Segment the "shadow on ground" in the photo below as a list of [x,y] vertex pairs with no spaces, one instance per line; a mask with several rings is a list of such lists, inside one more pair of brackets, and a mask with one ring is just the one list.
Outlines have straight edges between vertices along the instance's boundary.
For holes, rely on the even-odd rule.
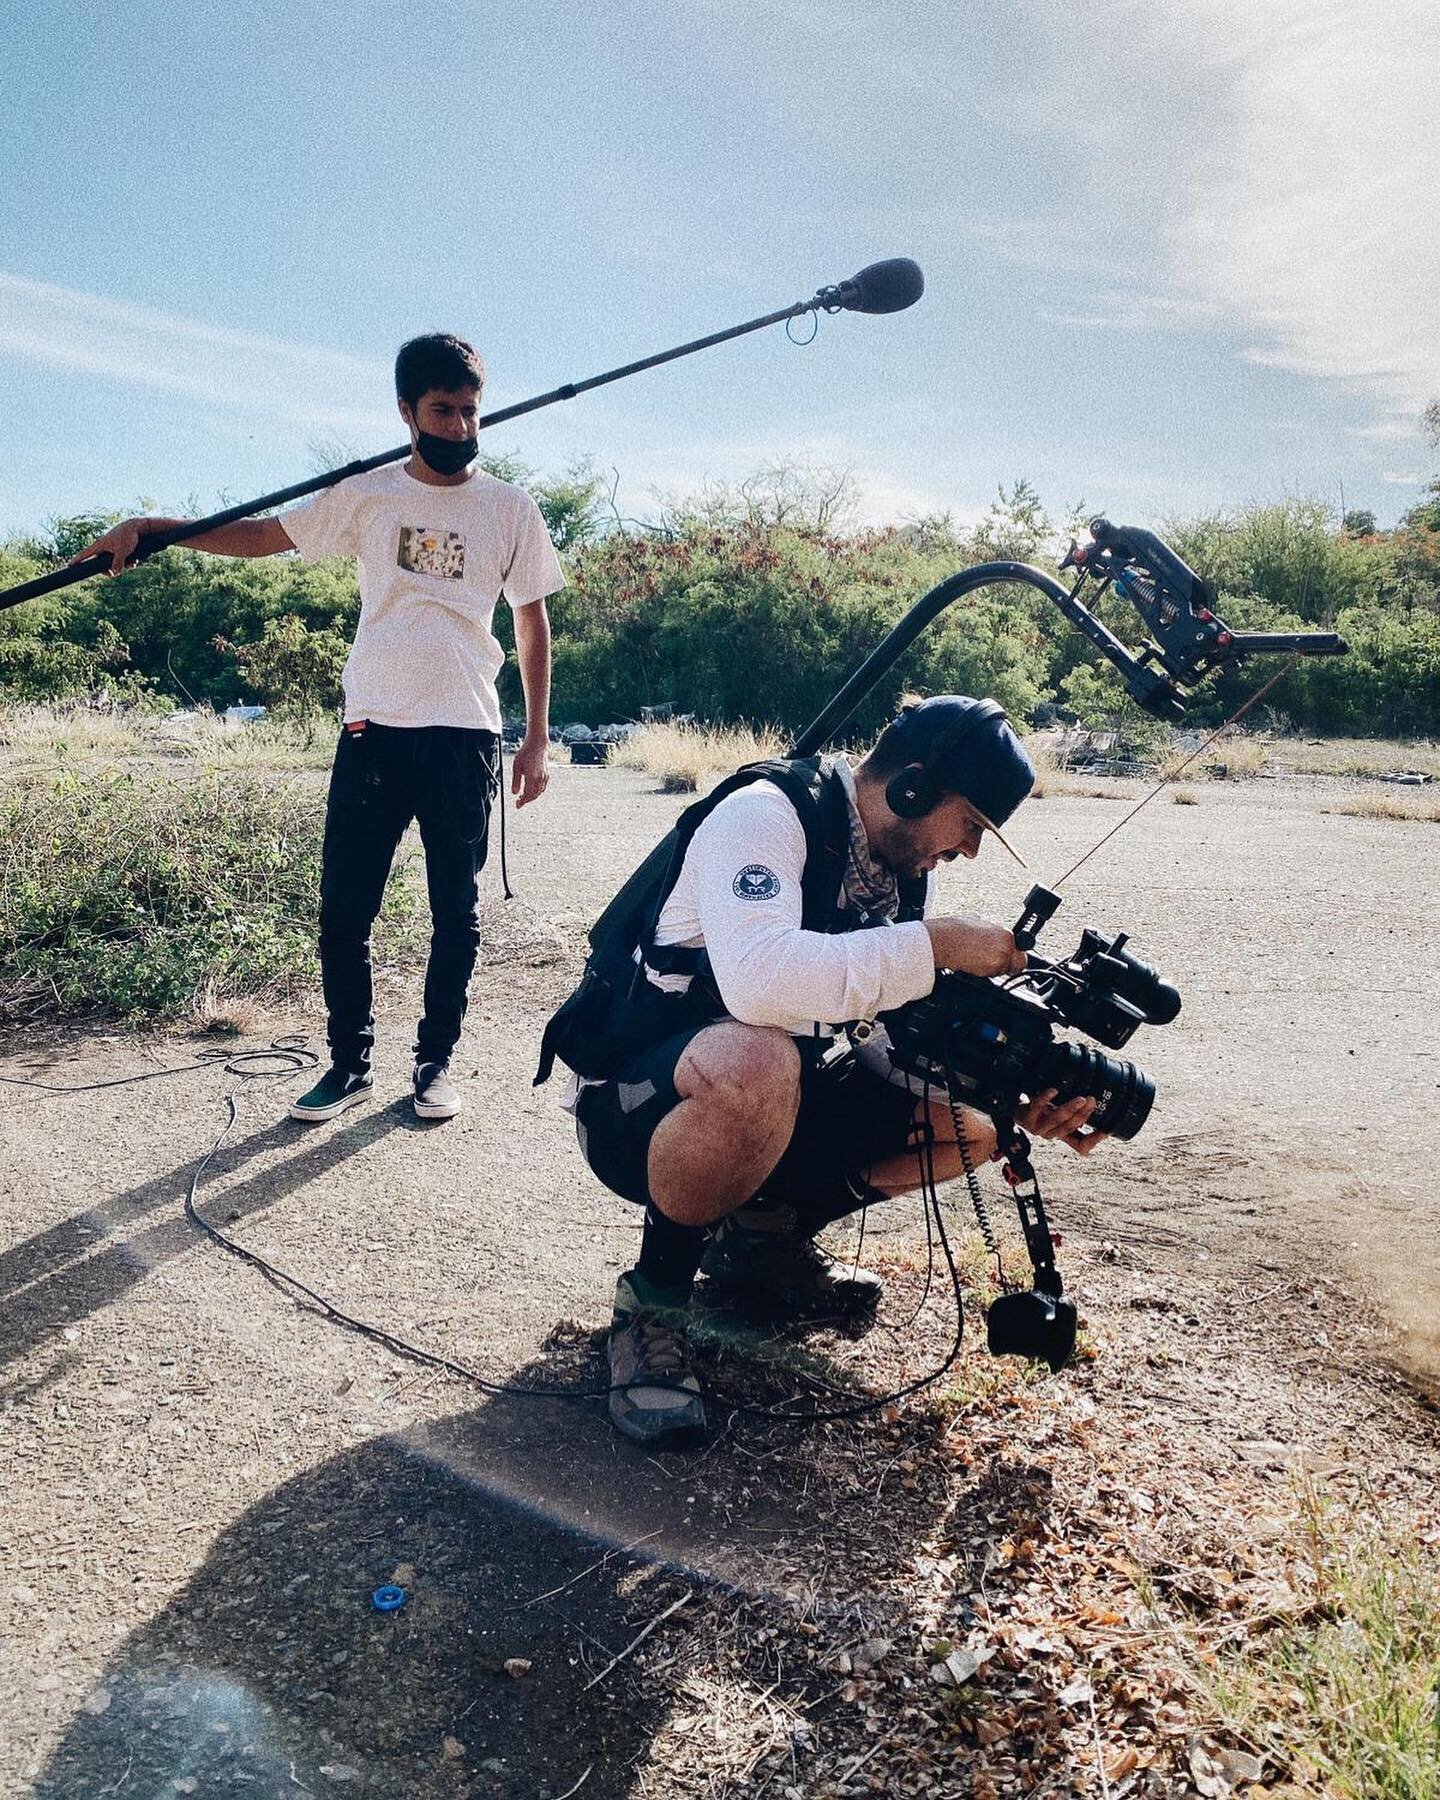
[[[0,1367],[20,1359],[49,1337],[118,1301],[156,1267],[204,1246],[207,1241],[175,1207],[187,1192],[201,1157],[197,1155],[170,1171],[107,1198],[0,1254]],[[418,1129],[408,1097],[319,1137],[311,1126],[282,1119],[220,1149],[206,1171],[207,1183],[290,1145],[295,1152],[279,1165],[269,1165],[226,1189],[224,1218],[234,1221],[265,1211],[396,1129]],[[164,1208],[164,1217],[149,1225],[146,1217]]]
[[[766,1683],[746,1609],[875,1627],[843,1553],[847,1530],[884,1542],[879,1563],[895,1568],[940,1524],[950,1498],[940,1491],[877,1515],[869,1498],[837,1531],[817,1527],[816,1440],[762,1425],[748,1439],[730,1424],[707,1452],[653,1458],[616,1436],[596,1399],[580,1404],[499,1398],[407,1436],[374,1440],[282,1486],[224,1533],[187,1587],[116,1654],[35,1784],[40,1800],[138,1799],[163,1794],[486,1796],[560,1799],[582,1783],[585,1800],[629,1796],[688,1675],[700,1668],[721,1681]],[[514,1377],[525,1385],[595,1386],[598,1342],[561,1326],[542,1355]],[[788,1668],[788,1694],[800,1703],[834,1691],[835,1677]],[[376,1612],[372,1591],[398,1579],[409,1597],[399,1612]],[[694,1598],[661,1620],[642,1646],[608,1666],[688,1591]],[[998,1495],[985,1483],[965,1501],[994,1516]],[[1032,1512],[1046,1503],[1022,1486],[1011,1499]],[[892,1598],[880,1598],[896,1636],[905,1629]]]

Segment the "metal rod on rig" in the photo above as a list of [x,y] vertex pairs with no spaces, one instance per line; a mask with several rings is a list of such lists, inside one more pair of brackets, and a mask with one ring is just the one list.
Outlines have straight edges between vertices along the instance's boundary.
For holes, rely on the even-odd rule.
[[[920,267],[908,258],[893,258],[869,265],[847,281],[820,288],[812,298],[554,390],[481,417],[478,429],[487,429],[555,403],[808,312],[849,310],[875,314],[904,310],[921,297],[925,284]],[[144,539],[135,564],[168,547],[409,456],[412,447],[408,444],[364,459]],[[109,556],[94,556],[0,592],[0,610],[87,579],[109,569]]]
[[881,678],[936,616],[964,593],[990,584],[1015,581],[1034,586],[1059,604],[1069,597],[1065,588],[1052,577],[1030,565],[1009,561],[999,561],[975,566],[947,578],[917,601],[791,746],[786,755],[800,758],[822,752]]

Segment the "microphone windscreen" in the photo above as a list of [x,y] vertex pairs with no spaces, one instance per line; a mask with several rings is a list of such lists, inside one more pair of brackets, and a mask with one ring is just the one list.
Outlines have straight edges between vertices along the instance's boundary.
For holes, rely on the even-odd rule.
[[891,258],[868,265],[842,287],[844,308],[873,314],[890,313],[908,308],[920,298],[924,290],[924,277],[919,265],[910,258]]

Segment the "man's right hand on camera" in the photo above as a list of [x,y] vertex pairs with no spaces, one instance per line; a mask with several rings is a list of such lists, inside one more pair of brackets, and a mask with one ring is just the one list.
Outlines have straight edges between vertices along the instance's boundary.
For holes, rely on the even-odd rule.
[[923,921],[930,936],[935,967],[988,977],[1021,972],[1026,966],[1025,954],[1017,948],[1012,932],[1007,928],[974,918],[932,917]]

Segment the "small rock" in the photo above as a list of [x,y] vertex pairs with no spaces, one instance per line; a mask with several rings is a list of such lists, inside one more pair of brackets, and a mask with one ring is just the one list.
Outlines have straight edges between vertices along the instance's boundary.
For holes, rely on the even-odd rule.
[[505,1673],[515,1679],[520,1679],[529,1675],[534,1665],[530,1659],[518,1657],[513,1657],[505,1660],[503,1667]]
[[931,1678],[942,1685],[960,1686],[969,1681],[994,1653],[993,1647],[987,1646],[979,1650],[963,1649],[953,1650],[939,1663],[932,1665]]
[[458,1760],[463,1758],[465,1754],[465,1746],[461,1741],[451,1735],[447,1735],[442,1738],[442,1756],[447,1760]]
[[867,1642],[858,1649],[854,1657],[854,1668],[858,1671],[864,1672],[875,1668],[883,1661],[893,1647],[891,1640],[878,1638]]
[[1251,1754],[1227,1748],[1216,1748],[1211,1752],[1213,1761],[1219,1765],[1221,1774],[1233,1785],[1244,1783],[1260,1783],[1264,1774],[1264,1765],[1261,1759]]
[[98,1687],[90,1693],[82,1703],[82,1710],[91,1715],[101,1715],[110,1707],[112,1699],[111,1691],[104,1687]]
[[359,1772],[354,1766],[339,1764],[321,1764],[318,1772],[323,1776],[333,1781],[346,1782],[356,1779]]

